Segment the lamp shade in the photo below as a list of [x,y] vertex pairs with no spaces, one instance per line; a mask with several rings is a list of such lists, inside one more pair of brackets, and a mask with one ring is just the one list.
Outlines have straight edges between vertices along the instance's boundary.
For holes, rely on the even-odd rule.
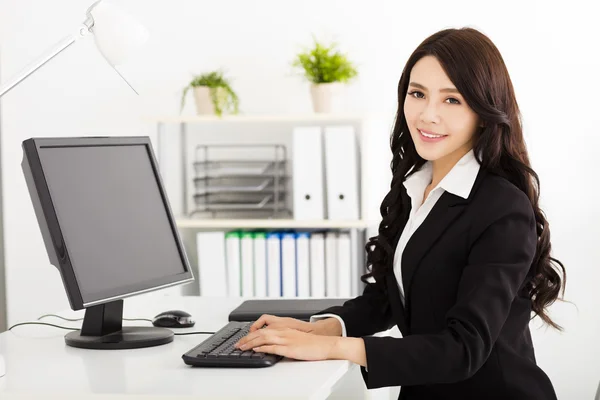
[[89,11],[94,21],[92,28],[95,42],[99,50],[109,63],[115,66],[122,64],[136,49],[140,47],[148,40],[149,34],[146,28],[140,23],[124,11],[110,2],[103,0],[95,4]]

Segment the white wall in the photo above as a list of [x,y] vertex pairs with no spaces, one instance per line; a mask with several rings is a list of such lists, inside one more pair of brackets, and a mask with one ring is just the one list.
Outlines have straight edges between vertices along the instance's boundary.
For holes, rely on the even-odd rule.
[[[309,42],[313,32],[336,38],[360,65],[361,79],[349,89],[348,106],[350,110],[382,111],[395,108],[397,80],[408,55],[426,36],[443,27],[468,25],[481,29],[495,41],[508,65],[524,116],[525,130],[534,167],[542,181],[542,204],[550,221],[555,255],[565,263],[569,273],[566,297],[577,305],[556,304],[552,315],[567,328],[563,335],[543,328],[534,331],[538,361],[553,381],[561,399],[591,399],[600,378],[600,299],[595,288],[600,279],[600,252],[595,242],[600,235],[600,216],[596,206],[596,148],[600,144],[599,81],[600,60],[597,39],[600,33],[590,2],[506,1],[499,2],[463,1],[319,1],[235,0],[206,2],[186,0],[162,1],[122,0],[121,5],[138,16],[151,31],[151,43],[122,71],[142,95],[136,98],[95,51],[91,41],[80,42],[3,98],[2,170],[8,310],[9,324],[68,306],[57,272],[49,265],[20,169],[21,141],[32,136],[154,134],[153,125],[142,122],[142,116],[177,114],[180,90],[195,72],[222,66],[226,67],[247,113],[275,113],[311,111],[306,83],[290,73],[289,62],[301,45]],[[78,25],[89,3],[78,0],[0,0],[0,44],[2,52],[2,82]],[[192,114],[191,97],[184,113]]]

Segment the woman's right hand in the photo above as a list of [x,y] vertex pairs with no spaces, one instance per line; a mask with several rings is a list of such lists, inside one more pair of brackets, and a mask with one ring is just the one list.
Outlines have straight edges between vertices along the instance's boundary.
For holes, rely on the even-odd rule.
[[[264,314],[258,319],[252,323],[249,332],[253,332],[266,326],[273,329],[284,329],[289,328],[308,333],[311,333],[319,335],[329,335],[328,324],[325,323],[326,320],[320,320],[314,323],[312,323],[289,317],[280,317],[268,314]],[[335,322],[339,325],[339,322]]]

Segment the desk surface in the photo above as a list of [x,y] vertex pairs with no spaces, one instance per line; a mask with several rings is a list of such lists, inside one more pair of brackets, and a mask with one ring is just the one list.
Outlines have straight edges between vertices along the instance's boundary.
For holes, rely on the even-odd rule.
[[[189,397],[200,398],[283,398],[326,399],[344,375],[352,368],[353,364],[345,360],[311,361],[299,361],[284,359],[272,367],[255,369],[195,368],[184,364],[180,356],[210,335],[195,335],[175,336],[173,342],[162,346],[130,350],[91,350],[68,347],[63,340],[67,331],[48,326],[24,325],[0,334],[0,353],[6,358],[6,376],[0,379],[0,395],[1,399],[14,398],[97,398],[102,397],[119,398],[123,395],[136,397],[173,398]],[[176,331],[216,331],[226,324],[228,313],[242,302],[244,298],[217,298],[162,296],[154,294],[124,300],[124,318],[151,318],[160,312],[173,309],[181,309],[190,313],[196,321],[195,327]],[[65,326],[78,327],[81,322],[69,322],[49,317],[43,321]],[[66,310],[57,314],[66,317],[83,317],[83,311]],[[135,322],[125,321],[124,325],[137,325],[152,326],[149,322]]]

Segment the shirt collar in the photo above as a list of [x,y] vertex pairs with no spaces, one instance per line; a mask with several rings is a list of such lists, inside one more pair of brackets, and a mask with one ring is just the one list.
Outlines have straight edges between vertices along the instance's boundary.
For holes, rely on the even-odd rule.
[[419,170],[415,172],[407,178],[403,183],[407,191],[408,196],[414,201],[417,197],[422,199],[426,188],[431,182],[432,178],[432,164],[428,160]]
[[[440,187],[444,190],[460,197],[467,199],[472,189],[479,171],[480,167],[479,163],[475,157],[473,149],[462,157],[436,187],[432,191]],[[418,196],[422,196],[427,186],[431,183],[433,170],[431,162],[427,161],[420,169],[410,176],[403,182],[407,190],[407,194],[412,198]]]

